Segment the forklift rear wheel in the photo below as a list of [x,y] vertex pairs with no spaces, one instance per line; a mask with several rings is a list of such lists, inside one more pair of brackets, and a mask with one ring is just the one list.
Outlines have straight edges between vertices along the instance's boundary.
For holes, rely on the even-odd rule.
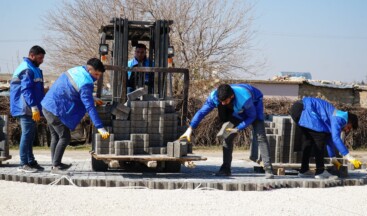
[[106,164],[103,160],[99,160],[95,159],[92,155],[91,157],[92,169],[94,171],[98,171],[103,172],[108,170],[108,164]]

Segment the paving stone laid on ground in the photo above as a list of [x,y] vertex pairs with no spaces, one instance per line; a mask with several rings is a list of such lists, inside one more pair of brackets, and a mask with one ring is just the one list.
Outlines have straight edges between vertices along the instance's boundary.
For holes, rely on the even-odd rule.
[[[235,191],[266,190],[280,188],[292,188],[301,187],[314,188],[353,185],[363,185],[367,184],[367,179],[366,170],[355,170],[351,171],[348,178],[337,180],[322,180],[299,178],[293,175],[277,176],[271,180],[264,179],[263,174],[253,172],[254,163],[236,159],[233,163],[232,176],[228,177],[217,177],[213,174],[219,169],[218,161],[209,159],[206,161],[202,161],[196,162],[196,168],[190,169],[183,166],[180,173],[130,172],[115,171],[103,172],[92,172],[90,159],[74,161],[73,166],[69,169],[70,173],[67,177],[77,186],[127,187],[136,188],[163,189],[189,189],[202,188]],[[49,162],[38,161],[45,168],[44,172],[25,174],[17,171],[18,164],[11,161],[0,166],[0,180],[12,181],[16,181],[39,184],[49,184],[62,177],[49,174],[51,167]],[[67,178],[63,178],[57,183],[63,185],[71,185]]]

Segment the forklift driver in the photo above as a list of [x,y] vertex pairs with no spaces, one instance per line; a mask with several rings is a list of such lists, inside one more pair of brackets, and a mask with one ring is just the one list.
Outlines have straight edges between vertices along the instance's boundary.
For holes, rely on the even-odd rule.
[[[133,60],[132,58],[128,63],[128,67],[148,67],[150,66],[150,62],[146,55],[147,47],[143,44],[137,44],[135,48],[135,52]],[[143,79],[143,76],[138,76],[139,73],[128,71],[127,93],[129,93],[135,90],[136,88],[136,84],[142,82],[139,78]],[[148,86],[148,92],[150,93],[154,92],[153,91],[154,73],[145,73],[144,80],[144,85]],[[141,87],[143,86],[138,86]]]

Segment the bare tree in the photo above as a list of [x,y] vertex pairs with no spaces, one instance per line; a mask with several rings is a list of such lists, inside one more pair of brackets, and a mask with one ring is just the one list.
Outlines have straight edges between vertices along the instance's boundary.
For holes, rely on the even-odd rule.
[[45,18],[46,27],[58,37],[46,37],[50,64],[63,70],[73,65],[84,63],[86,59],[98,55],[99,36],[98,31],[100,26],[109,22],[112,17],[125,17],[131,20],[147,20],[166,19],[174,21],[171,33],[171,42],[175,49],[175,67],[184,67],[190,70],[192,79],[200,79],[230,77],[234,70],[247,74],[255,74],[259,65],[252,65],[250,60],[251,56],[251,39],[252,35],[251,26],[253,20],[251,16],[253,5],[249,4],[242,0],[225,1],[221,0],[118,0],[111,1],[107,0],[79,0],[72,2],[63,1],[58,10],[50,12]]

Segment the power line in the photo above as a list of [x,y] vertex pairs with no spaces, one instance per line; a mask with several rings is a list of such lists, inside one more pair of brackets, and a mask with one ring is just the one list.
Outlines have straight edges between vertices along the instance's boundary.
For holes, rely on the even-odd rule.
[[335,35],[321,35],[303,34],[292,34],[286,33],[268,32],[258,32],[258,34],[273,36],[285,37],[304,38],[313,38],[332,39],[341,39],[360,40],[367,40],[367,36],[353,36],[347,35],[349,36]]
[[6,43],[21,42],[31,42],[36,41],[40,41],[43,39],[3,39],[5,40],[0,40],[0,43]]

